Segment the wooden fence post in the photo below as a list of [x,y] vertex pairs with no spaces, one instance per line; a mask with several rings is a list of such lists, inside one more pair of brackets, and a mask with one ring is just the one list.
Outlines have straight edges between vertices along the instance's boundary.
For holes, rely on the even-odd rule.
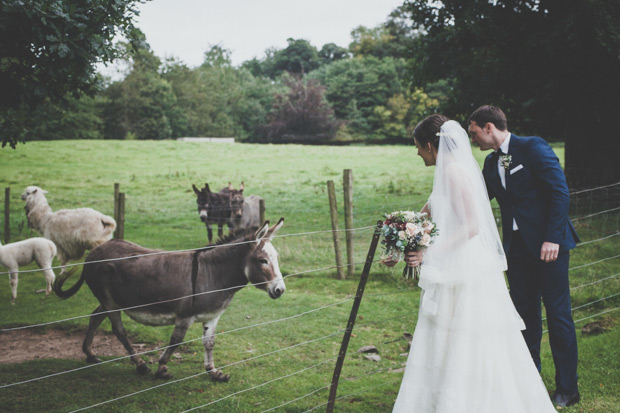
[[115,234],[115,239],[124,239],[124,235],[125,213],[125,194],[120,192],[119,191],[118,198],[118,213],[117,228]]
[[347,261],[348,268],[347,271],[347,276],[349,277],[353,276],[355,271],[354,260],[353,232],[351,231],[353,227],[353,178],[351,169],[345,169],[343,172],[344,205],[345,218]]
[[337,361],[331,382],[330,391],[326,412],[332,413],[336,397],[339,380],[340,375],[346,354],[348,345],[353,329],[368,277],[380,236],[382,225],[382,221],[378,221],[374,233],[363,270],[359,282],[357,291],[343,338]]
[[328,180],[327,182],[329,203],[330,205],[330,210],[333,239],[335,254],[337,269],[337,274],[339,279],[345,279],[344,272],[342,266],[342,259],[340,247],[340,241],[338,231],[338,217],[336,199],[335,190],[335,186],[333,180]]
[[266,210],[265,207],[265,203],[264,199],[261,198],[259,201],[259,226],[264,224],[265,220],[265,214]]
[[114,239],[119,239],[118,235],[119,209],[119,200],[120,184],[118,183],[114,183],[114,219],[117,223],[117,228],[114,233]]
[[4,244],[8,244],[10,240],[10,187],[5,187],[4,218]]

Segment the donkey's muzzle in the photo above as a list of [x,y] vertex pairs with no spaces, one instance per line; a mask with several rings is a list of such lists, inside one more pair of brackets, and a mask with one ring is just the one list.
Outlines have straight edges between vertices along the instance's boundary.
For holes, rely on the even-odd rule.
[[282,296],[286,290],[286,288],[283,281],[278,281],[277,284],[268,288],[268,292],[269,296],[273,299],[276,299]]

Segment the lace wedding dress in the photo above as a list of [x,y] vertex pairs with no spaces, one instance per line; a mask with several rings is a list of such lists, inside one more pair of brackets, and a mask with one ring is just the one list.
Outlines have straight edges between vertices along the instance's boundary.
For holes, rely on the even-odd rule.
[[504,279],[506,260],[491,209],[480,169],[472,155],[467,134],[456,121],[449,121],[442,125],[432,193],[428,205],[439,232],[437,239],[425,253],[419,283],[422,291],[418,318],[404,376],[393,412],[411,412],[534,413],[555,412],[542,380],[532,360],[521,332],[525,327],[512,303]]

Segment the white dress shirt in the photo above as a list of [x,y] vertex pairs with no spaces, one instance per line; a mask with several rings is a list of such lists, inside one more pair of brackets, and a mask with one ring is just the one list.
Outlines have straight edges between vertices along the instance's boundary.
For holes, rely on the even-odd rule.
[[[503,166],[501,156],[498,159],[498,171],[502,185],[506,190],[506,170]],[[501,149],[503,153],[507,155],[510,152],[508,152],[511,135],[508,131],[507,136],[502,144],[501,144],[499,149]],[[519,230],[514,218],[513,219],[513,231]]]

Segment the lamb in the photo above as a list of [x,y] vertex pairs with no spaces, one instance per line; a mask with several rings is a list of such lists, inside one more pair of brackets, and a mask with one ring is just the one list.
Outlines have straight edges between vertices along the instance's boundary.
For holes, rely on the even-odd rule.
[[53,283],[55,279],[55,274],[51,268],[53,259],[56,255],[57,251],[56,245],[51,241],[45,238],[36,237],[5,245],[0,244],[0,265],[6,267],[9,271],[12,294],[12,302],[15,302],[17,294],[18,277],[19,267],[27,265],[35,261],[42,270],[47,283],[45,291],[47,296],[51,292]]
[[65,266],[69,260],[75,260],[81,258],[86,250],[91,250],[112,238],[113,233],[116,227],[116,223],[114,219],[91,208],[65,209],[53,212],[49,205],[45,196],[48,192],[36,186],[28,186],[20,197],[27,203],[25,207],[29,226],[57,245],[59,263],[63,266],[60,275],[65,273]]

